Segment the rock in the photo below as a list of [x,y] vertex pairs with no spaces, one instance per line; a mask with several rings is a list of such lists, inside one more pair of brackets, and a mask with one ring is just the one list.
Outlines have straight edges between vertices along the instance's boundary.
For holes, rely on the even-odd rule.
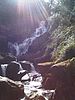
[[42,63],[38,63],[37,65],[37,69],[39,72],[40,73],[43,75],[44,75],[48,72],[49,72],[50,67],[55,63],[53,62],[44,62]]
[[0,76],[2,76],[2,69],[0,64]]
[[[52,55],[43,56],[45,52],[46,48],[46,45],[43,44],[48,40],[50,34],[47,32],[45,33],[39,37],[36,38],[29,47],[28,51],[26,51],[28,52],[24,54],[19,56],[18,59],[22,60],[26,59],[24,60],[30,60],[28,61],[35,62],[33,61],[37,62],[40,61],[38,62],[43,61],[45,61],[47,59],[48,61],[48,58]],[[42,41],[41,42],[41,40],[42,40]]]
[[[43,47],[44,48],[45,47],[41,44],[45,43],[46,40],[47,42],[49,35],[49,33],[47,32],[45,33],[39,37],[36,38],[33,42],[31,46],[29,47],[28,52],[32,53],[36,53],[37,51],[41,51]],[[42,41],[41,42],[41,40],[42,40]]]
[[53,74],[49,73],[46,75],[45,76],[43,79],[42,86],[43,88],[48,90],[48,89],[52,90],[56,88],[56,83],[57,79],[56,78]]
[[21,80],[22,78],[22,77],[26,75],[28,72],[26,70],[22,70],[18,72],[18,74],[20,78]]
[[[37,96],[36,99],[37,100],[46,100],[43,96],[39,95],[41,96]],[[34,99],[33,98],[33,100],[34,100]]]
[[31,72],[31,63],[28,61],[20,61],[20,63],[23,69],[29,72]]
[[44,96],[36,94],[29,97],[31,98],[28,100],[46,100],[44,97]]
[[23,87],[22,83],[18,83],[11,80],[5,77],[1,77],[0,75],[0,100],[19,100],[25,96],[24,91],[24,85]]
[[0,34],[0,52],[5,54],[6,52],[7,54],[8,48],[8,42],[7,37]]
[[62,84],[68,84],[66,83],[67,81],[67,69],[66,69],[69,65],[69,60],[68,60],[66,61],[65,61],[55,64],[49,67],[51,68],[47,69],[47,72],[44,78],[43,84],[44,88],[49,89],[56,89],[57,86],[58,88],[58,83],[60,87]]
[[6,71],[6,76],[11,79],[15,81],[17,81],[21,79],[21,76],[17,73],[21,70],[23,70],[21,65],[17,62],[14,61],[9,64],[8,65]]
[[30,77],[27,73],[26,75],[24,75],[21,79],[22,82],[29,81],[30,81]]
[[56,91],[55,98],[52,100],[61,100],[59,99],[64,100],[74,100],[75,96],[75,57],[71,58],[73,59],[69,59],[65,61],[55,64],[49,69],[49,73],[46,74],[43,80],[43,84],[42,82],[44,88],[47,89],[55,89]]
[[4,63],[3,62],[4,57],[1,55],[0,56],[0,64]]
[[8,64],[12,61],[16,61],[16,57],[12,55],[7,55],[2,59],[1,58],[0,63],[3,64]]

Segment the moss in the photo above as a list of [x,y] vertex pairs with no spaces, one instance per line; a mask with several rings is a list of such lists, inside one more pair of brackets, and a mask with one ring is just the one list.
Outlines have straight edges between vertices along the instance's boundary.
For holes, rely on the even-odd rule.
[[72,59],[70,58],[75,57],[75,44],[70,45],[65,51],[64,56],[63,58],[66,60],[67,59]]
[[[63,27],[61,26],[57,28],[59,29],[57,29],[52,33],[53,35],[52,39],[53,37],[53,42],[51,43],[51,47],[53,44],[54,49],[52,53],[52,55],[53,59],[57,60],[58,58],[62,59],[63,57],[64,55],[65,57],[65,59],[72,58],[73,56],[74,54],[75,56],[74,51],[75,53],[74,49],[73,50],[71,49],[73,53],[73,55],[69,49],[70,53],[68,53],[67,49],[69,48],[74,48],[72,46],[75,45],[75,25],[73,26],[68,27],[64,26]],[[67,55],[65,54],[68,54],[68,57],[66,57]]]

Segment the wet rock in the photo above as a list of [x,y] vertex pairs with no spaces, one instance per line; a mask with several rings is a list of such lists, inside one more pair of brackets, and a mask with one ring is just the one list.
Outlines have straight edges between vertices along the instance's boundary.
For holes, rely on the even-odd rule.
[[24,91],[24,85],[23,87],[22,83],[15,82],[5,77],[1,77],[0,75],[0,100],[19,100],[25,96]]
[[21,80],[22,78],[22,77],[26,75],[28,72],[29,71],[23,70],[22,70],[18,72],[18,74],[20,78]]
[[0,64],[0,76],[2,76],[2,69]]
[[42,90],[38,92],[34,92],[30,94],[32,95],[30,95],[28,100],[54,100],[55,92],[55,90]]
[[28,100],[46,100],[44,97],[44,96],[36,94],[29,97],[31,98]]
[[43,96],[39,96],[37,100],[46,100]]
[[17,62],[14,61],[9,64],[8,65],[6,71],[6,76],[11,79],[15,81],[17,81],[21,79],[21,75],[20,75],[17,73],[21,70],[23,70],[21,65]]
[[27,73],[26,75],[24,75],[21,79],[22,82],[29,81],[30,81],[30,77]]
[[29,72],[31,72],[31,63],[28,61],[20,61],[20,63],[23,69]]

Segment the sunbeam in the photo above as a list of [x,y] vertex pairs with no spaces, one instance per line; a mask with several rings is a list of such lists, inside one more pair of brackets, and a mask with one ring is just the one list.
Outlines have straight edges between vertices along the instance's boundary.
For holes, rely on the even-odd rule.
[[46,2],[51,2],[48,0],[43,0]]
[[28,25],[32,24],[30,25],[34,26],[39,23],[40,23],[41,20],[45,20],[48,16],[48,13],[43,5],[42,0],[17,0],[17,8],[19,16],[18,17],[20,21],[20,19],[24,21],[22,22],[25,23],[27,22],[26,26],[28,29]]

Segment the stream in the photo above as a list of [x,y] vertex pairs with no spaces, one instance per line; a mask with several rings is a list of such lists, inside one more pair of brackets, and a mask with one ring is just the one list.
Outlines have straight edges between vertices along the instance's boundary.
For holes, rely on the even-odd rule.
[[[31,63],[27,61],[23,61],[23,63],[30,63],[31,67],[31,72],[28,73],[24,75],[21,79],[21,80],[24,85],[24,92],[26,96],[22,99],[20,100],[40,100],[36,98],[36,97],[41,96],[45,98],[45,100],[47,100],[51,99],[52,100],[53,96],[54,98],[55,90],[46,90],[42,88],[42,83],[43,79],[41,74],[36,71],[34,65]],[[2,64],[1,66],[3,74],[3,76],[6,76],[6,72],[7,64]],[[39,99],[41,100],[43,99]]]
[[[31,72],[22,77],[22,83],[23,81],[24,86],[24,91],[26,95],[26,96],[30,98],[30,100],[37,100],[37,98],[34,98],[38,96],[42,96],[46,99],[44,100],[49,100],[49,99],[54,97],[55,91],[56,90],[46,90],[42,88],[42,82],[43,80],[42,75],[35,70],[35,66],[31,63],[30,62],[31,68]],[[30,78],[30,81],[24,81],[23,80],[27,78]],[[22,98],[24,99],[20,99],[23,100],[29,100],[25,98]],[[40,99],[38,99],[38,100],[39,100]]]
[[[23,82],[24,86],[24,91],[26,95],[26,96],[30,98],[30,100],[38,100],[34,97],[41,96],[42,96],[46,99],[44,100],[49,100],[51,97],[52,99],[55,92],[55,90],[46,90],[42,88],[42,83],[41,85],[42,81],[42,77],[41,74],[37,73],[36,72],[35,77],[33,80],[32,78],[34,77],[33,73],[29,73],[29,75],[31,79],[30,83],[29,81]],[[24,99],[20,99],[23,100],[28,100],[26,98],[22,98]],[[36,76],[37,76],[38,77],[36,77]]]

